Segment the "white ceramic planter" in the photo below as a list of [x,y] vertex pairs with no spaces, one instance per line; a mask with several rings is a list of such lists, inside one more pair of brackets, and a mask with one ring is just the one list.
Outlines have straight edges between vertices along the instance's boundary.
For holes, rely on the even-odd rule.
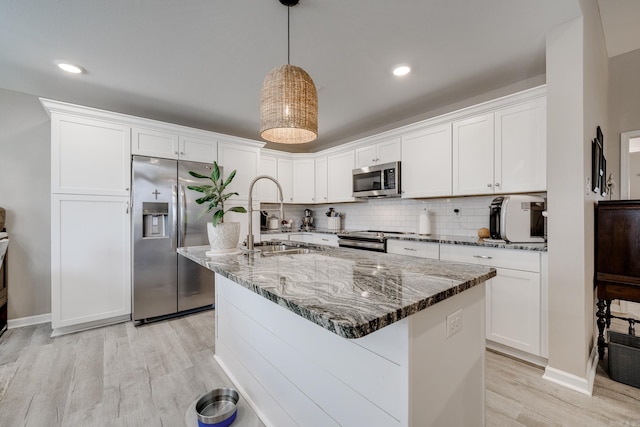
[[218,255],[233,253],[239,251],[238,246],[240,231],[240,222],[229,222],[219,223],[215,228],[210,221],[207,225],[208,238],[211,249],[207,253],[207,255]]

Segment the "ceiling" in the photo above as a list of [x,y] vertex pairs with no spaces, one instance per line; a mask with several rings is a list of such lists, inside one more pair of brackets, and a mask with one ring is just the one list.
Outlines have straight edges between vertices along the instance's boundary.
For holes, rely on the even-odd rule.
[[[180,124],[253,139],[259,139],[259,97],[264,77],[270,69],[287,62],[287,8],[275,0],[3,0],[0,4],[0,87],[48,98]],[[545,34],[547,30],[581,15],[579,0],[303,0],[291,10],[291,63],[307,70],[319,88],[319,140],[302,146],[267,144],[268,148],[312,152],[362,134],[509,84],[545,74]],[[55,67],[56,60],[70,61],[87,69],[84,75],[68,75]],[[400,79],[391,75],[391,68],[400,63],[411,64],[412,73]],[[601,4],[624,0],[598,0]]]

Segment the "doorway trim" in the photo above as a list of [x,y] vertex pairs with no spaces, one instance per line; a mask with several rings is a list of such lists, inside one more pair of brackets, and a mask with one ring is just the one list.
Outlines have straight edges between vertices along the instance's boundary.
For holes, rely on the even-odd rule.
[[640,130],[635,130],[633,131],[625,132],[621,133],[620,140],[620,199],[626,200],[630,198],[629,171],[629,150],[630,140],[634,138],[640,138]]

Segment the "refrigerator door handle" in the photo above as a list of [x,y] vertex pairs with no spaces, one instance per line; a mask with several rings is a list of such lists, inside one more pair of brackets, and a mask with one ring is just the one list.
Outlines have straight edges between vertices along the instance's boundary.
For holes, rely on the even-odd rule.
[[178,243],[177,240],[178,236],[177,227],[178,227],[177,222],[178,219],[177,214],[177,185],[173,185],[172,192],[172,211],[173,219],[172,242],[172,250],[176,252]]
[[180,238],[179,242],[181,247],[185,245],[186,231],[187,222],[186,219],[186,213],[187,209],[186,202],[186,188],[183,184],[181,187],[181,204],[180,227]]

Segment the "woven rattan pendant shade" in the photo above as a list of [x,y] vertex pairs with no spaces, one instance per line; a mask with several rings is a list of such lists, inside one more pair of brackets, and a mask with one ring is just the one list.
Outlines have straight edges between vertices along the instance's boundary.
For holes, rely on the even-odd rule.
[[300,67],[289,65],[283,65],[275,68],[268,73],[264,80],[261,96],[261,137],[268,141],[287,144],[293,144],[311,142],[317,138],[318,120],[318,107],[316,86],[310,76]]

